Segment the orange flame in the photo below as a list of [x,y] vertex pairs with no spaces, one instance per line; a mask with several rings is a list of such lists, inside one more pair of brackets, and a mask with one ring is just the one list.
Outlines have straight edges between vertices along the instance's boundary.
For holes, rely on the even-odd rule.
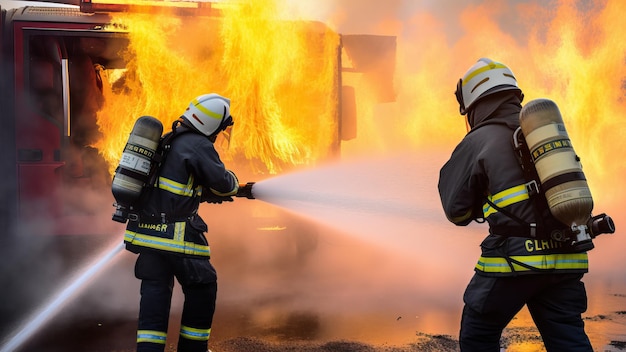
[[[525,102],[538,98],[550,98],[558,104],[576,151],[581,158],[595,200],[610,199],[617,200],[622,195],[615,193],[615,185],[620,184],[626,173],[626,163],[620,151],[626,148],[626,130],[623,126],[622,117],[626,110],[626,45],[622,33],[626,32],[626,23],[620,15],[626,11],[626,4],[618,1],[595,1],[576,6],[576,2],[561,1],[549,6],[542,3],[488,2],[462,8],[456,30],[449,24],[458,22],[446,9],[446,18],[437,18],[432,11],[424,12],[417,11],[397,29],[390,29],[399,36],[395,83],[397,92],[397,103],[386,106],[360,108],[359,127],[367,131],[359,130],[359,135],[369,137],[356,142],[355,151],[367,150],[366,145],[389,149],[424,148],[434,151],[438,149],[449,150],[467,133],[453,93],[457,81],[478,58],[487,57],[505,63],[513,70],[526,97]],[[389,19],[382,19],[380,23],[388,25]],[[364,87],[359,87],[362,97]]]
[[[456,18],[438,18],[430,11],[416,11],[406,21],[384,18],[371,25],[382,34],[398,36],[395,84],[396,103],[376,104],[372,87],[357,75],[343,74],[344,84],[356,86],[358,138],[341,144],[342,155],[349,156],[397,149],[426,148],[448,149],[464,136],[465,127],[453,94],[456,81],[478,58],[485,56],[506,63],[515,73],[528,101],[540,97],[550,98],[558,104],[577,152],[581,157],[595,199],[617,195],[607,187],[624,177],[626,165],[619,152],[626,147],[620,117],[625,111],[626,44],[621,37],[626,27],[619,14],[626,12],[626,5],[618,1],[597,1],[583,4],[564,1],[548,6],[540,3],[494,2],[466,6]],[[337,33],[320,24],[278,18],[284,2],[267,0],[222,7],[223,18],[149,16],[121,14],[114,19],[128,28],[131,48],[123,91],[110,91],[105,109],[100,114],[100,126],[107,138],[97,145],[112,165],[116,163],[130,128],[138,116],[149,114],[158,117],[167,126],[181,114],[192,97],[209,92],[217,92],[232,98],[232,109],[236,122],[230,149],[222,151],[223,157],[255,173],[274,174],[292,165],[313,165],[336,152],[338,107],[336,50],[340,40]],[[347,21],[355,17],[342,14],[325,22]],[[458,23],[457,33],[449,28],[451,22]]]
[[[338,111],[337,80],[337,51],[340,36],[319,23],[284,21],[277,20],[271,1],[257,2],[222,8],[222,18],[129,14],[115,15],[114,25],[127,28],[131,46],[127,54],[128,64],[122,80],[112,82],[106,94],[107,105],[99,114],[99,125],[106,137],[97,145],[111,165],[115,165],[136,118],[143,115],[153,115],[163,122],[166,130],[184,111],[191,100],[198,95],[215,92],[231,99],[231,112],[235,121],[229,149],[222,151],[222,158],[229,160],[245,160],[249,167],[259,173],[276,173],[291,165],[313,164],[318,160],[328,157],[337,138]],[[123,89],[111,89],[118,83],[123,83]]]

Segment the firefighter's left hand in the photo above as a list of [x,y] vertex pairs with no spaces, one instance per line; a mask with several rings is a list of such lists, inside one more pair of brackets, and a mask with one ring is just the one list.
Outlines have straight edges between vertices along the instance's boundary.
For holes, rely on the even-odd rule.
[[207,195],[203,194],[201,200],[201,202],[205,202],[209,203],[220,204],[223,202],[232,202],[233,198],[229,196],[218,196],[207,191]]

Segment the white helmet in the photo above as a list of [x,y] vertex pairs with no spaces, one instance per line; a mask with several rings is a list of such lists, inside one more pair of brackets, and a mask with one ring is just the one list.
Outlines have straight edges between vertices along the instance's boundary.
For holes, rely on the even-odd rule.
[[187,110],[183,113],[183,117],[201,133],[207,136],[211,136],[220,132],[233,124],[232,118],[230,114],[230,99],[226,98],[214,93],[199,96],[191,101]]
[[455,94],[460,106],[460,114],[465,115],[474,103],[485,96],[498,92],[509,90],[518,90],[521,99],[523,97],[522,93],[518,86],[512,71],[505,65],[487,58],[480,58],[465,74],[458,82]]

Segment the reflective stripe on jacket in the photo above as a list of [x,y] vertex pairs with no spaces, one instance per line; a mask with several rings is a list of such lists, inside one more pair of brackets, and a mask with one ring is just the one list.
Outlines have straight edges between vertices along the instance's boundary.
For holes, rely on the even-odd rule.
[[567,270],[584,270],[588,269],[588,258],[587,253],[572,253],[570,254],[531,255],[502,257],[487,257],[481,256],[476,265],[476,270],[487,273],[499,273],[528,272],[534,270],[538,271]]
[[[487,199],[498,207],[500,208],[504,208],[510,205],[529,199],[529,195],[525,184],[515,186],[500,192],[494,195],[487,196]],[[488,202],[483,205],[483,215],[485,219],[489,217],[492,214],[498,211],[496,208],[492,207]]]
[[136,222],[128,225],[125,233],[124,240],[127,244],[164,251],[192,256],[210,257],[210,248],[203,236],[204,235],[196,230],[187,231],[187,221],[173,223],[159,224]]
[[552,272],[556,271],[565,272],[588,272],[588,253],[578,253],[566,243],[550,239],[538,239],[518,237],[507,237],[491,234],[481,244],[482,254],[475,267],[475,271],[491,276],[504,276],[516,274],[526,274]]

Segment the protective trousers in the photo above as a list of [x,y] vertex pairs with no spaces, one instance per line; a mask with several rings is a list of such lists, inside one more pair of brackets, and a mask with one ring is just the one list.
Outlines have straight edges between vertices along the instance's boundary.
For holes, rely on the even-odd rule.
[[483,352],[500,352],[500,340],[502,331],[519,311],[526,305],[541,335],[547,351],[593,352],[590,342],[584,330],[584,324],[581,315],[587,308],[587,298],[584,284],[581,280],[583,274],[537,274],[512,277],[488,277],[475,274],[465,291],[464,298],[465,305],[463,311],[460,335],[460,348],[462,352],[479,351]]
[[181,285],[184,296],[184,301],[177,352],[207,352],[208,344],[215,307],[217,289],[216,272],[208,259],[186,258],[179,256],[150,251],[140,253],[135,266],[135,276],[141,280],[141,296],[139,314],[137,338],[137,352],[161,352],[165,350],[171,301],[175,276]]

